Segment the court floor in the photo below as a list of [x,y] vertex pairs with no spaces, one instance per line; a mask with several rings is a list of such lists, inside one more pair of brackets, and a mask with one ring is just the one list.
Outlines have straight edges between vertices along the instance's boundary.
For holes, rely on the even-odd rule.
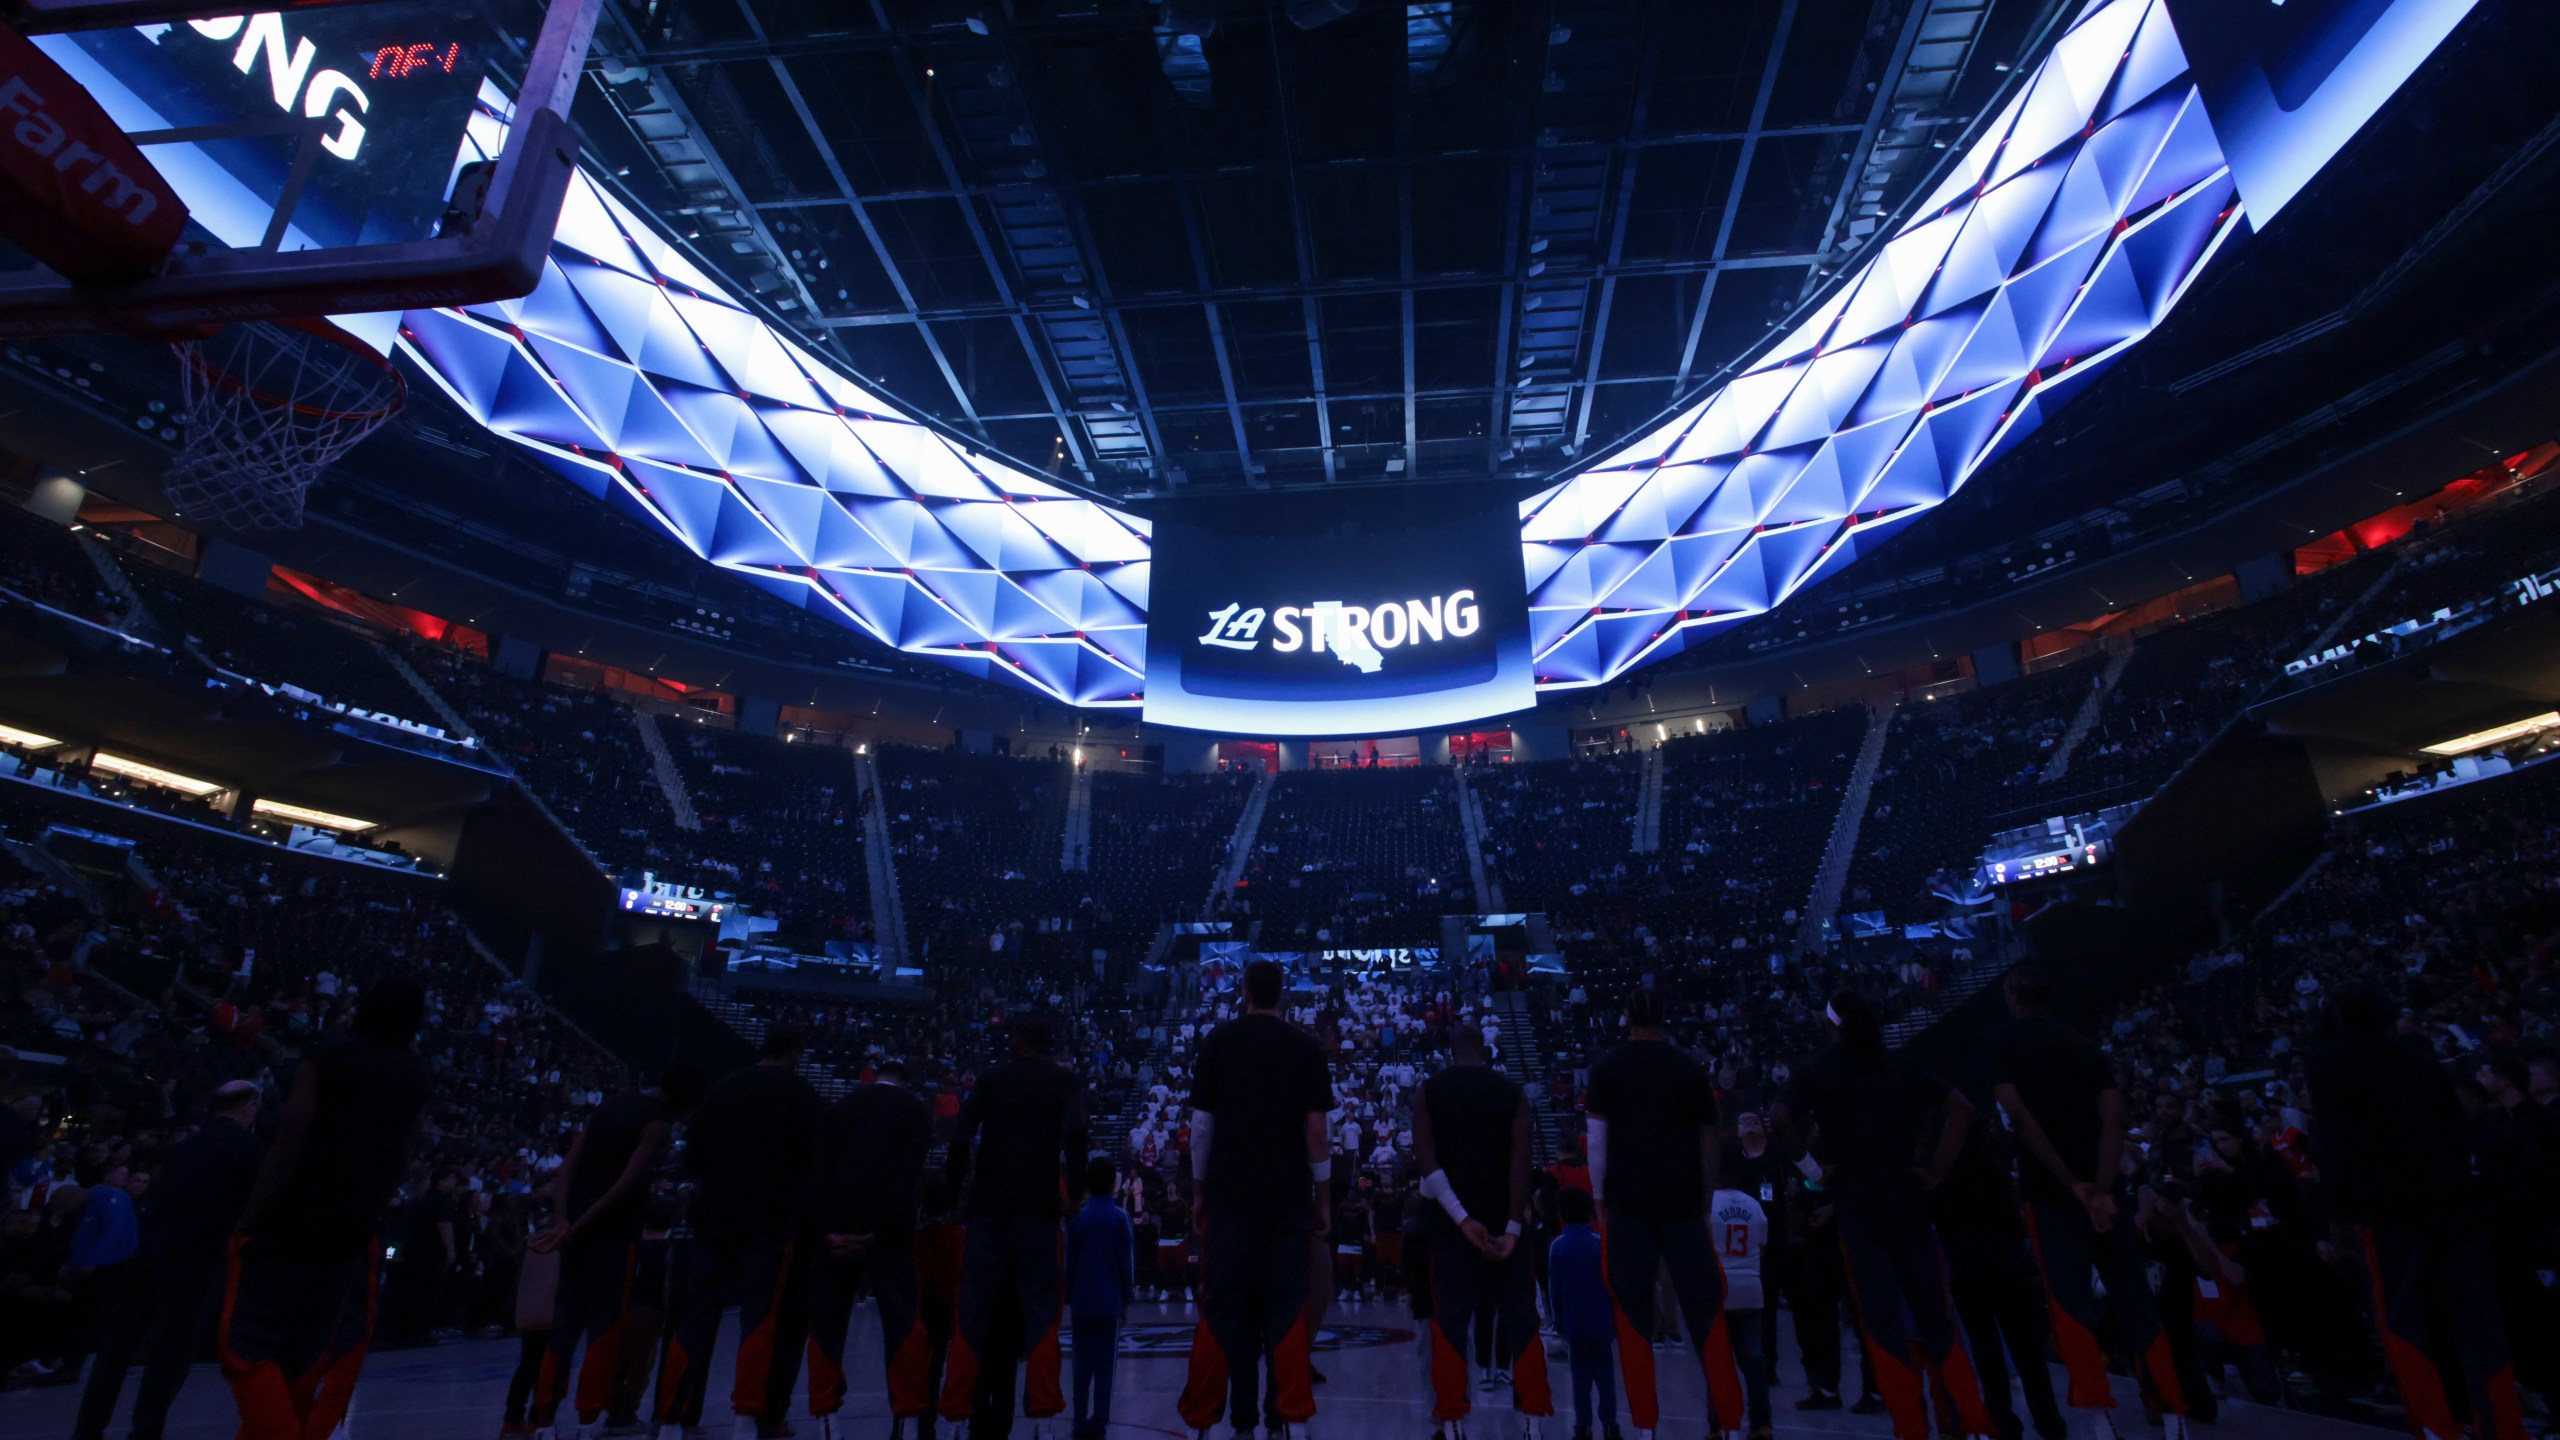
[[[1427,1440],[1431,1433],[1428,1393],[1414,1327],[1400,1303],[1337,1303],[1318,1342],[1318,1417],[1309,1430],[1313,1440]],[[513,1340],[463,1342],[377,1354],[367,1363],[343,1440],[444,1440],[448,1437],[495,1436],[518,1347]],[[1188,1440],[1190,1433],[1175,1412],[1191,1327],[1187,1305],[1139,1305],[1124,1331],[1109,1440]],[[2370,1440],[2384,1432],[2346,1422],[2236,1402],[2198,1440]],[[1773,1402],[1779,1436],[1887,1438],[1884,1417],[1794,1410],[1805,1389],[1791,1341],[1783,1339]],[[877,1327],[866,1308],[855,1316],[848,1398],[839,1422],[853,1437],[884,1437],[889,1432]],[[171,1416],[167,1440],[214,1440],[233,1434],[238,1423],[228,1390],[210,1365],[197,1367]],[[58,1440],[69,1433],[80,1390],[65,1387],[0,1393],[0,1438]],[[1659,1351],[1663,1440],[1697,1440],[1707,1434],[1703,1378],[1681,1352]],[[1501,1440],[1525,1433],[1505,1391],[1476,1391],[1469,1440]],[[725,1396],[735,1319],[724,1325],[707,1422],[710,1440],[730,1440]],[[1551,1361],[1560,1413],[1541,1430],[1546,1440],[1565,1440],[1572,1427],[1561,1345]],[[2124,1440],[2150,1440],[2160,1432],[2145,1422],[2126,1382],[2120,1382],[2122,1403],[2114,1415]],[[1050,1440],[1065,1440],[1064,1417],[1049,1428]],[[799,1433],[810,1438],[815,1429],[794,1409]],[[1016,1422],[1014,1436],[1032,1435],[1028,1422]],[[110,1436],[125,1434],[121,1410]]]

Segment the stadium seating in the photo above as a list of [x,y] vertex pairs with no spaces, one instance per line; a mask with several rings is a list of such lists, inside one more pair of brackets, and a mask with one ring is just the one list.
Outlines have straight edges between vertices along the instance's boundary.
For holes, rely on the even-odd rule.
[[1143,948],[1163,922],[1197,919],[1227,856],[1228,846],[1253,785],[1250,777],[1240,773],[1170,777],[1102,771],[1092,776],[1089,872],[1085,879],[1098,901],[1096,944]]
[[2265,600],[2174,624],[2137,641],[2133,657],[2098,716],[2098,723],[2075,750],[2057,807],[2088,809],[2144,800],[2283,675],[2283,664],[2309,650],[2316,637],[2339,620],[2380,574],[2378,558],[2367,557],[2320,573]]
[[1260,919],[1260,943],[1271,949],[1438,943],[1440,914],[1467,909],[1471,885],[1455,799],[1447,772],[1431,767],[1294,772],[1278,777],[1260,826],[1240,903]]
[[894,844],[911,956],[947,961],[965,953],[1008,953],[1031,965],[1082,962],[1095,916],[1094,903],[1082,886],[1061,877],[1061,855],[1071,775],[1066,763],[884,745],[876,752],[884,807]]
[[1863,820],[1846,903],[1853,911],[1879,907],[1891,923],[1936,917],[1945,907],[1930,894],[1934,879],[1960,880],[1969,875],[2002,814],[2040,802],[2042,774],[2105,663],[2093,656],[2022,680],[1945,699],[1908,701],[1897,709]]
[[8,506],[0,510],[0,567],[7,585],[30,598],[84,619],[108,624],[116,614],[115,598],[91,560],[78,548],[82,542],[61,526]]
[[1489,870],[1497,873],[1505,909],[1578,913],[1586,896],[1625,875],[1640,798],[1642,771],[1635,757],[1623,754],[1472,770],[1468,776],[1485,824],[1484,859]]
[[139,560],[123,567],[144,599],[146,608],[172,642],[183,635],[211,664],[267,685],[291,684],[338,704],[410,718],[423,714],[425,702],[386,661],[377,645],[346,622],[309,607],[250,599]]
[[599,694],[519,680],[462,657],[434,656],[426,660],[429,677],[496,757],[511,766],[565,827],[611,873],[650,871],[674,882],[726,890],[736,877],[707,863],[675,825],[673,814],[634,728],[630,710]]
[[657,721],[702,829],[674,837],[701,871],[719,871],[728,881],[717,888],[737,895],[752,908],[779,916],[783,935],[814,947],[828,940],[856,940],[867,936],[871,909],[859,781],[851,752],[839,745],[792,743],[663,718]]

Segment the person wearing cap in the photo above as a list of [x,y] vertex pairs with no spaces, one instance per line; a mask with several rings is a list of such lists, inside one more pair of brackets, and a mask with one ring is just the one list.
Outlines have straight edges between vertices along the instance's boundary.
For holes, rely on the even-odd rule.
[[213,1315],[223,1276],[225,1245],[243,1210],[260,1164],[260,1147],[252,1129],[261,1095],[252,1081],[235,1080],[218,1087],[209,1100],[207,1121],[173,1149],[159,1167],[141,1216],[139,1249],[120,1275],[119,1291],[89,1373],[73,1432],[74,1440],[103,1440],[130,1365],[139,1357],[144,1367],[128,1431],[139,1440],[157,1440]]

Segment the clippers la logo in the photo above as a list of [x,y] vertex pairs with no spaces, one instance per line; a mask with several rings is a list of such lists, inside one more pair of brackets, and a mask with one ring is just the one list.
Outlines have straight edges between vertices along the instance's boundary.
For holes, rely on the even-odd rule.
[[1208,612],[1208,629],[1195,640],[1199,645],[1249,653],[1262,647],[1268,622],[1270,649],[1276,653],[1327,653],[1367,675],[1382,671],[1388,651],[1474,636],[1482,622],[1474,590],[1462,589],[1446,595],[1386,602],[1370,607],[1328,599],[1269,611],[1232,602]]

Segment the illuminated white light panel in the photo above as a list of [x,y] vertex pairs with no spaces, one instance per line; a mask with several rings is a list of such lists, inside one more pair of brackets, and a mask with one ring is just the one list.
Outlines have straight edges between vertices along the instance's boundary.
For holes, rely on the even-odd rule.
[[1537,679],[1545,689],[1597,684],[1677,651],[1710,628],[1763,614],[1933,509],[2158,324],[2222,241],[2242,222],[2232,178],[2161,0],[2108,0],[2092,5],[1922,206],[1801,324],[1716,394],[1521,507]]
[[[2094,0],[1922,206],[1801,324],[1707,400],[1520,506],[1536,675],[1543,689],[1594,685],[1675,652],[1713,627],[1764,613],[1927,513],[2154,328],[2243,219],[2233,180],[2162,0]],[[1146,521],[1069,493],[923,425],[768,326],[584,173],[574,180],[541,288],[520,301],[406,315],[404,346],[461,405],[587,489],[644,517],[689,551],[890,645],[1080,706],[1135,706],[1142,694],[1150,532]],[[482,116],[471,142],[493,153],[502,122]]]

